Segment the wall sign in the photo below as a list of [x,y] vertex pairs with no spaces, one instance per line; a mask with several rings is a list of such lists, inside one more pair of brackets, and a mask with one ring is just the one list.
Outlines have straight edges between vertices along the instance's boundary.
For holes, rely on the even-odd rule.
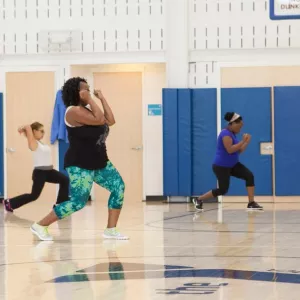
[[300,19],[300,0],[270,0],[270,18],[273,20],[296,19]]
[[162,114],[162,105],[160,104],[148,104],[148,116],[161,116]]

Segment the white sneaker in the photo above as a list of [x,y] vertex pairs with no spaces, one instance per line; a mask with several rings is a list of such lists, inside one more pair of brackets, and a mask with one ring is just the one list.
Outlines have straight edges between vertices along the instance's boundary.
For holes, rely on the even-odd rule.
[[30,228],[30,229],[34,235],[35,234],[40,240],[45,241],[52,241],[53,239],[53,237],[49,234],[47,226],[42,226],[36,223],[34,223]]
[[120,233],[117,229],[118,228],[109,228],[105,229],[105,230],[103,234],[103,238],[107,239],[124,240],[129,240],[129,237],[126,236]]

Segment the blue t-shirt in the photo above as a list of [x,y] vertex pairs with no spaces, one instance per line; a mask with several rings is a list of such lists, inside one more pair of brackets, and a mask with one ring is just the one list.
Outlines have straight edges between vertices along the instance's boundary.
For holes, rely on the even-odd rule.
[[237,144],[239,142],[234,133],[233,133],[227,129],[223,129],[219,135],[217,141],[217,148],[215,157],[214,162],[215,165],[223,167],[232,167],[238,163],[239,161],[239,151],[229,154],[224,146],[223,141],[223,137],[227,136],[231,137],[233,141],[233,145]]

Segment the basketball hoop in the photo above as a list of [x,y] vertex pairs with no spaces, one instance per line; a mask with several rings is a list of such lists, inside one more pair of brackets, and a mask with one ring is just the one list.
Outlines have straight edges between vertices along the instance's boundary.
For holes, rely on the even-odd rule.
[[65,30],[63,31],[44,31],[40,32],[39,37],[39,45],[41,49],[45,52],[49,53],[58,52],[66,52],[64,53],[80,51],[81,49],[81,32],[77,30]]

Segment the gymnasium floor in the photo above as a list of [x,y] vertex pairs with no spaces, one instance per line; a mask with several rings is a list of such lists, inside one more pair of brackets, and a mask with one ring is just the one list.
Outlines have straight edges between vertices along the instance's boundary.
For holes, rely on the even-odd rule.
[[74,300],[107,299],[122,300],[171,299],[266,300],[277,299],[300,300],[300,243],[299,238],[300,204],[264,204],[265,212],[246,212],[244,204],[206,204],[204,214],[194,214],[192,206],[185,204],[164,204],[126,203],[119,227],[132,238],[128,241],[103,241],[101,236],[107,214],[104,202],[96,201],[77,214],[53,226],[50,231],[55,237],[55,243],[37,242],[28,229],[33,220],[37,220],[49,210],[52,203],[40,200],[19,210],[14,214],[4,214],[1,206],[0,211],[0,299],[10,300],[21,299],[31,300],[42,299]]

